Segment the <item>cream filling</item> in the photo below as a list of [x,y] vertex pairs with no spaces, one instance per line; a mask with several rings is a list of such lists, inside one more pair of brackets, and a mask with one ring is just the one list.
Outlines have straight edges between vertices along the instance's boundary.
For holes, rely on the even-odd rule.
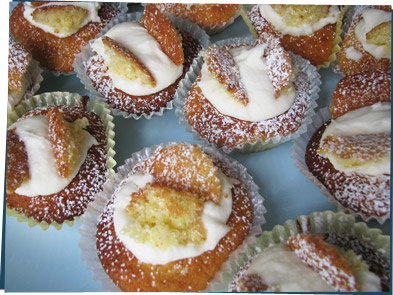
[[32,17],[33,13],[36,8],[32,6],[30,2],[24,2],[24,17],[33,25],[43,30],[44,31],[60,38],[65,38],[72,35],[78,31],[79,29],[83,27],[90,22],[102,22],[98,15],[98,11],[102,4],[94,2],[51,2],[40,6],[40,8],[50,6],[58,6],[71,5],[80,7],[88,11],[88,15],[79,27],[79,28],[73,31],[66,34],[64,33],[55,32],[54,28],[51,26],[37,22]]
[[[322,143],[325,137],[330,135],[337,136],[347,136],[362,135],[391,132],[391,106],[390,102],[385,102],[383,103],[377,103],[371,106],[368,106],[351,111],[336,119],[331,121],[325,130],[321,138],[320,144]],[[336,169],[349,174],[353,172],[370,175],[390,174],[390,155],[381,160],[372,164],[366,164],[351,168],[342,167],[342,165],[338,164],[334,156],[328,154],[328,158]]]
[[[158,92],[174,83],[181,75],[183,71],[183,65],[176,66],[172,61],[162,50],[158,42],[148,32],[142,25],[136,22],[125,22],[117,25],[110,29],[105,35],[114,40],[126,48],[135,55],[140,62],[146,66],[157,82],[156,86],[152,87],[141,83],[140,79],[132,81],[116,74],[108,67],[108,71],[115,87],[131,95],[149,95]],[[91,45],[93,50],[103,57],[107,67],[109,63],[109,58],[105,53],[105,49],[100,37]]]
[[20,140],[24,142],[28,158],[29,171],[31,176],[29,180],[22,183],[23,184],[14,191],[18,194],[30,197],[41,195],[48,195],[56,193],[64,189],[74,179],[85,160],[89,149],[92,145],[97,144],[96,139],[86,131],[84,131],[85,135],[81,150],[79,159],[74,169],[68,178],[61,177],[57,169],[54,156],[50,142],[48,132],[48,120],[46,116],[34,116],[22,120],[11,125],[9,129],[17,128],[15,131]]
[[295,91],[293,87],[289,88],[289,91],[283,91],[280,97],[275,98],[273,85],[267,73],[268,69],[264,61],[263,56],[266,49],[266,44],[260,44],[253,47],[242,47],[229,50],[234,59],[239,70],[241,78],[246,90],[249,101],[246,106],[234,99],[232,95],[228,92],[220,82],[212,76],[207,68],[206,64],[203,64],[201,71],[201,79],[198,84],[203,94],[218,111],[222,114],[246,121],[254,121],[252,122],[267,120],[287,111],[293,103],[295,98]]
[[391,59],[391,54],[388,49],[386,45],[382,45],[370,44],[367,41],[366,34],[382,23],[386,22],[391,21],[391,12],[388,12],[377,9],[368,8],[363,10],[362,15],[362,19],[355,28],[355,33],[356,37],[361,43],[364,49],[376,58],[376,59],[385,58]]
[[259,5],[260,14],[264,18],[271,24],[272,24],[275,30],[281,33],[299,37],[300,36],[310,35],[327,25],[336,23],[340,12],[339,8],[335,5],[332,5],[327,16],[318,20],[316,23],[310,24],[305,23],[300,26],[288,26],[279,14],[269,5]]
[[202,244],[198,245],[190,244],[183,246],[175,246],[165,250],[158,249],[148,244],[135,241],[130,235],[126,234],[124,230],[130,225],[131,221],[124,210],[131,200],[131,194],[145,187],[147,183],[151,183],[154,179],[152,175],[148,174],[134,174],[129,177],[119,191],[117,192],[114,207],[114,214],[113,216],[116,235],[131,252],[142,262],[157,265],[161,265],[181,259],[194,257],[200,255],[205,252],[214,249],[220,240],[231,229],[226,223],[232,211],[232,196],[231,189],[235,180],[227,178],[225,175],[221,174],[222,194],[220,205],[217,205],[210,201],[205,201],[202,217],[203,224],[207,231],[207,240]]
[[[265,284],[271,288],[266,291],[279,292],[333,292],[336,291],[324,281],[321,276],[310,267],[299,259],[294,252],[289,249],[285,244],[278,244],[266,249],[261,252],[246,271],[247,274],[259,274]],[[360,291],[381,291],[380,286],[380,280],[378,276],[366,269],[356,271],[356,280]]]

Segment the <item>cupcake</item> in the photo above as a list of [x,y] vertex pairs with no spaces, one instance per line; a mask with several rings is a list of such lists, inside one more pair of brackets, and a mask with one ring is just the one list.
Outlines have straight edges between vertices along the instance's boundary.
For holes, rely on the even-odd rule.
[[18,42],[11,37],[9,37],[8,64],[8,95],[7,112],[10,112],[16,104],[17,105],[21,100],[31,97],[40,87],[40,83],[43,79],[41,75],[42,71],[37,62],[32,57],[30,53]]
[[20,2],[13,10],[10,17],[10,30],[17,40],[25,46],[25,47],[42,66],[55,73],[72,73],[74,69],[72,65],[76,56],[86,44],[98,34],[111,19],[120,14],[125,12],[127,8],[125,4],[116,5],[118,4],[92,2]]
[[247,152],[267,149],[293,138],[303,131],[308,121],[308,116],[313,113],[313,109],[316,105],[315,101],[318,95],[320,80],[315,68],[302,58],[288,53],[281,47],[276,39],[269,39],[266,43],[248,39],[230,39],[219,42],[203,52],[202,56],[189,74],[185,87],[189,92],[184,91],[177,96],[175,103],[177,107],[176,113],[180,118],[180,122],[186,125],[188,130],[192,131],[196,138],[201,138],[203,142],[221,148],[226,152],[234,150]]
[[392,18],[391,20],[392,11],[391,6],[353,6],[346,20],[347,24],[349,28],[340,46],[341,48],[338,54],[337,59],[339,70],[345,75],[352,75],[367,70],[380,69],[390,71],[391,67],[391,36]]
[[146,5],[143,14],[137,13],[129,14],[117,19],[106,28],[103,35],[92,42],[81,54],[74,65],[78,75],[89,91],[100,100],[108,103],[116,115],[138,119],[143,116],[148,119],[153,115],[162,115],[163,111],[172,108],[172,99],[178,88],[179,83],[182,79],[201,48],[209,42],[208,36],[196,26],[181,20],[171,20],[159,11],[152,5]]
[[183,291],[202,291],[207,287],[208,283],[218,276],[223,263],[235,254],[240,244],[251,242],[260,231],[260,225],[264,222],[263,215],[262,197],[257,193],[257,189],[251,178],[240,164],[224,156],[215,150],[184,143],[170,143],[143,150],[133,155],[106,184],[104,190],[89,207],[83,217],[83,225],[80,229],[82,237],[79,243],[82,249],[82,260],[88,260],[88,268],[93,269],[96,277],[102,278],[104,290],[117,291]]
[[198,25],[210,35],[212,35],[220,32],[230,25],[239,15],[242,5],[236,4],[221,4],[193,3],[189,4],[179,3],[155,3],[155,5],[159,10],[165,14],[183,18],[192,22]]
[[242,12],[242,16],[249,27],[254,36],[265,39],[271,36],[277,37],[284,48],[310,61],[312,65],[327,67],[331,61],[335,60],[335,55],[338,50],[337,46],[340,40],[342,14],[338,6],[334,5],[295,5],[277,4],[273,5],[261,4],[259,5],[250,5]]
[[352,216],[341,213],[326,212],[315,212],[308,216],[301,216],[296,220],[288,220],[283,226],[279,225],[275,226],[271,232],[264,232],[258,237],[256,242],[248,247],[248,256],[239,259],[232,269],[233,281],[229,285],[229,291],[234,292],[357,292],[361,291],[372,292],[382,291],[386,292],[390,290],[390,238],[381,234],[380,230],[368,228],[365,223],[356,223]]
[[8,115],[7,145],[6,188],[6,199],[7,213],[12,216],[17,216],[19,220],[28,222],[30,226],[39,224],[43,229],[53,226],[60,229],[63,223],[71,225],[77,217],[81,216],[85,210],[88,203],[94,199],[94,195],[102,189],[103,184],[114,166],[113,153],[113,129],[112,118],[104,106],[86,97],[71,93],[63,92],[54,92],[34,96],[30,99],[21,103],[15,110]]
[[389,72],[378,71],[374,72],[366,72],[351,76],[345,76],[339,82],[333,94],[333,100],[329,110],[319,113],[312,127],[299,142],[295,142],[295,151],[294,156],[298,167],[321,188],[323,193],[327,195],[332,202],[337,204],[340,209],[361,217],[365,220],[375,219],[382,224],[390,215],[390,162],[391,140],[391,78]]

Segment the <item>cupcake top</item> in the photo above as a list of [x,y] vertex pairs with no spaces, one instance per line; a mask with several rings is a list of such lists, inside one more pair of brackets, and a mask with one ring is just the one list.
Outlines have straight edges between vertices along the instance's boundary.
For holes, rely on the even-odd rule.
[[220,46],[214,45],[202,54],[205,61],[201,70],[201,78],[197,84],[203,95],[222,114],[246,121],[261,121],[269,119],[287,111],[294,102],[295,90],[291,82],[292,76],[292,65],[288,53],[272,40],[268,43],[258,43],[254,45],[228,45]]
[[[232,190],[234,179],[228,178],[215,167],[212,161],[196,146],[181,145],[169,147],[156,152],[147,162],[143,172],[132,175],[125,180],[117,192],[113,216],[115,229],[120,239],[125,245],[142,263],[164,264],[181,259],[198,256],[204,252],[214,249],[219,241],[230,229],[226,223],[232,211]],[[182,175],[180,180],[177,175]]]
[[[116,25],[109,30],[106,34],[93,42],[91,46],[94,51],[103,58],[105,65],[109,68],[108,73],[115,87],[131,95],[147,95],[155,93],[167,87],[176,81],[181,75],[183,71],[182,59],[177,60],[173,56],[174,61],[163,51],[162,47],[166,45],[158,41],[165,37],[161,35],[158,40],[149,32],[152,28],[145,28],[146,21],[142,23],[136,22],[125,22]],[[169,20],[167,24],[173,35],[170,37],[174,42],[167,46],[178,48],[179,55],[183,54],[180,38]],[[157,24],[158,27],[164,24]]]
[[[23,166],[25,167],[22,179],[15,179],[15,182],[8,182],[7,191],[26,196],[32,197],[40,195],[48,195],[57,193],[69,185],[76,175],[87,156],[87,152],[92,145],[97,144],[96,139],[84,129],[89,125],[87,118],[79,119],[71,123],[66,121],[61,111],[57,107],[49,111],[46,115],[32,116],[28,117],[16,122],[8,127],[8,131],[14,133],[24,148],[23,153],[26,153],[27,162]],[[19,185],[13,190],[12,184],[17,184]],[[49,176],[51,181],[47,182]],[[8,176],[12,178],[12,174]]]
[[334,24],[337,22],[340,12],[339,8],[335,5],[280,5],[276,4],[274,5],[260,4],[259,9],[261,16],[273,26],[276,31],[282,34],[287,34],[293,36],[301,36],[310,35],[329,24]]
[[100,18],[98,15],[98,11],[101,7],[101,3],[87,2],[72,2],[74,3],[66,2],[24,2],[24,11],[23,15],[32,25],[41,29],[45,32],[49,33],[57,37],[62,38],[69,37],[90,22],[101,22]]

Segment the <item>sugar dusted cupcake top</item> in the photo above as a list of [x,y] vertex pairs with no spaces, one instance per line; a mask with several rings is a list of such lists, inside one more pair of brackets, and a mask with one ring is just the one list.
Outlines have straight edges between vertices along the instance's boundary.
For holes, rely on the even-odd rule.
[[248,234],[254,235],[257,230],[253,225],[260,223],[258,197],[243,173],[239,174],[238,168],[215,150],[184,143],[169,143],[142,151],[133,156],[132,165],[127,164],[119,170],[119,175],[109,184],[111,188],[100,194],[98,201],[106,200],[104,205],[96,210],[91,218],[98,218],[97,228],[93,238],[103,270],[117,287],[124,291],[197,291],[204,290],[219,271],[222,265],[246,238]]

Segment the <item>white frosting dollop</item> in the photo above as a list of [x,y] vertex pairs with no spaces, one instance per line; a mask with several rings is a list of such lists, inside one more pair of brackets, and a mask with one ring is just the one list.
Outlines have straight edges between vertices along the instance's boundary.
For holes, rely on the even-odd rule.
[[[30,2],[24,2],[24,17],[33,25],[43,30],[44,31],[60,38],[65,38],[70,36],[77,32],[81,28],[88,24],[90,22],[102,22],[98,15],[98,11],[101,7],[102,4],[97,2],[53,2],[47,3],[41,6],[37,7],[32,6]],[[63,6],[65,5],[70,5],[80,7],[88,11],[88,14],[79,27],[79,28],[73,31],[66,33],[55,32],[54,27],[44,24],[38,22],[33,19],[33,13],[35,9],[40,8],[52,6]]]
[[246,106],[234,99],[232,95],[228,92],[220,82],[212,76],[207,68],[206,64],[203,64],[201,71],[201,79],[198,85],[204,95],[220,113],[243,120],[252,122],[267,120],[287,111],[293,103],[295,98],[295,91],[293,87],[282,93],[280,97],[275,98],[273,85],[267,73],[268,69],[263,57],[266,48],[266,44],[260,44],[253,47],[249,46],[234,48],[229,50],[234,59],[239,70],[241,79],[245,87],[249,101]]
[[[115,87],[131,95],[149,95],[157,92],[173,84],[181,75],[183,71],[183,65],[176,66],[172,61],[161,49],[159,44],[140,23],[134,22],[125,22],[116,25],[107,32],[105,36],[109,37],[117,42],[126,48],[135,55],[140,62],[146,66],[155,79],[157,83],[155,87],[142,84],[139,79],[132,81],[114,73],[109,67],[109,74]],[[105,50],[101,37],[91,44],[93,50],[103,57],[104,61],[108,65],[109,57],[105,54]]]
[[23,184],[14,191],[18,194],[30,197],[41,195],[48,195],[56,193],[64,189],[74,179],[85,160],[89,149],[92,145],[97,144],[96,139],[86,131],[82,131],[85,133],[79,159],[74,169],[68,178],[61,177],[55,163],[54,154],[50,143],[48,131],[48,120],[46,116],[36,116],[26,118],[11,125],[9,129],[16,128],[15,131],[19,138],[24,143],[28,158],[29,171],[30,175],[30,179],[22,183]]
[[[382,103],[378,103],[351,111],[336,119],[331,121],[325,130],[321,138],[321,144],[325,137],[330,135],[337,136],[350,136],[383,133],[391,133],[391,106],[390,102],[384,102]],[[373,165],[367,164],[349,168],[344,167],[338,163],[333,156],[329,155],[327,156],[337,170],[342,171],[349,174],[353,172],[370,175],[390,174],[390,156],[372,164]]]
[[391,59],[391,54],[388,49],[386,45],[381,45],[371,44],[367,42],[366,35],[376,27],[381,24],[385,22],[391,22],[391,12],[387,12],[382,10],[377,9],[367,8],[362,11],[362,19],[355,28],[355,33],[356,37],[361,43],[364,49],[376,58],[376,59],[385,58]]
[[205,252],[214,249],[220,240],[230,229],[226,223],[232,211],[232,196],[231,189],[235,180],[230,179],[222,174],[220,176],[222,188],[222,197],[219,206],[210,201],[205,202],[202,216],[202,220],[207,233],[207,240],[202,244],[198,245],[190,244],[183,246],[176,246],[163,250],[154,247],[146,243],[137,242],[128,234],[123,231],[132,222],[124,210],[131,200],[131,194],[143,188],[154,180],[153,176],[149,174],[135,174],[128,177],[125,183],[117,193],[114,208],[114,213],[113,217],[116,234],[126,247],[142,262],[156,265],[160,265],[181,259],[194,257],[200,255]]
[[265,4],[264,5],[260,4],[259,8],[261,16],[267,20],[271,24],[272,24],[276,31],[281,33],[299,37],[300,36],[310,35],[327,25],[336,23],[340,12],[339,8],[335,5],[332,5],[327,16],[318,20],[316,23],[310,24],[305,23],[300,26],[291,26],[287,25],[280,15],[269,5]]

